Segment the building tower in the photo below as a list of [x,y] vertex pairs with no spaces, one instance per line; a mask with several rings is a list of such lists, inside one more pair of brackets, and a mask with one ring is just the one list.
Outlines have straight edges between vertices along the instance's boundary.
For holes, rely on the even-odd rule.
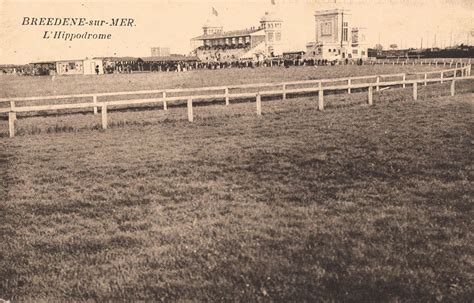
[[203,26],[202,28],[203,30],[203,35],[208,35],[221,34],[223,31],[223,27],[217,18],[213,16],[213,18],[207,19],[207,20]]
[[260,19],[260,27],[264,30],[265,34],[265,39],[266,51],[269,57],[277,56],[282,54],[282,22],[281,18],[277,17],[275,13],[266,12],[264,16]]

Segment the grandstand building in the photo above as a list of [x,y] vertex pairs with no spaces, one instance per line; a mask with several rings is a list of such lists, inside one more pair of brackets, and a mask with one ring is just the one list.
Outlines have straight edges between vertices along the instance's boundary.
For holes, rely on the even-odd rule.
[[363,28],[355,27],[351,24],[351,16],[349,11],[341,9],[335,9],[331,10],[315,11],[315,41],[307,43],[306,48],[306,58],[320,59],[325,60],[339,60],[367,58],[368,54],[367,47],[365,40],[365,32]]
[[245,60],[260,61],[266,58],[278,56],[282,54],[282,20],[273,13],[266,12],[260,21],[260,26],[247,29],[223,32],[223,27],[216,18],[207,21],[203,27],[203,34],[197,37],[191,38],[191,46],[194,55],[204,62],[228,62],[240,60]]

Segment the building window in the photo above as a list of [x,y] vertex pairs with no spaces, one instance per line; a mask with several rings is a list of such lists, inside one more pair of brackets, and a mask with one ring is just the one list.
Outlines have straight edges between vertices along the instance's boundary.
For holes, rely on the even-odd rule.
[[268,35],[268,42],[273,42],[274,35],[273,32],[269,32]]
[[348,22],[343,22],[343,41],[346,42],[348,41]]
[[328,52],[331,52],[331,49],[328,49]]
[[276,33],[275,34],[275,39],[277,42],[281,41],[281,34],[282,33],[278,32]]
[[361,55],[364,56],[365,56],[366,52],[363,50],[362,52],[361,50]]
[[355,48],[352,52],[352,54],[358,55],[356,54],[358,54],[358,50],[356,49]]

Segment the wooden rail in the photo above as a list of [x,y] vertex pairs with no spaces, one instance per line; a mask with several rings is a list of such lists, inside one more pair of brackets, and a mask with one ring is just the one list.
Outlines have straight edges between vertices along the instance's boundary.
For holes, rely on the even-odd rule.
[[[0,102],[10,102],[10,108],[0,108],[0,113],[8,113],[9,129],[9,136],[14,137],[16,113],[27,112],[35,112],[56,110],[73,109],[94,108],[95,114],[97,107],[101,107],[102,128],[106,129],[108,125],[107,120],[107,107],[114,106],[130,106],[142,104],[161,103],[187,100],[188,121],[193,122],[193,100],[207,100],[224,99],[228,106],[230,98],[256,98],[257,115],[261,115],[262,111],[261,96],[282,95],[284,100],[288,94],[318,93],[318,110],[324,110],[324,92],[341,90],[349,93],[354,89],[368,89],[368,104],[373,105],[373,88],[379,91],[381,87],[401,86],[412,85],[413,89],[413,99],[417,100],[418,83],[423,83],[451,81],[451,95],[455,94],[455,80],[474,79],[470,74],[471,66],[469,65],[459,69],[419,73],[415,74],[424,74],[424,79],[406,79],[406,74],[379,75],[347,78],[300,81],[281,83],[270,83],[220,87],[207,87],[192,89],[184,89],[139,91],[147,94],[151,92],[162,93],[162,97],[128,100],[104,101],[98,102],[96,97],[100,96],[124,94],[134,94],[138,92],[129,92],[52,96],[43,97],[8,98],[0,99]],[[16,102],[35,100],[87,97],[93,97],[92,102],[22,106],[18,106]],[[233,93],[228,92],[230,88],[248,88],[250,87],[276,87],[276,89],[255,92]],[[166,92],[191,92],[212,91],[214,90],[221,91],[215,94],[172,96],[168,96]],[[375,79],[375,82],[353,83],[353,79]],[[322,83],[347,81],[348,84],[323,86]],[[403,76],[402,80],[390,81],[380,81],[381,78],[396,77]],[[317,86],[289,88],[287,87],[299,84],[318,84]],[[427,78],[427,74],[440,74],[441,78]],[[445,77],[449,72],[453,72],[452,77]],[[456,76],[460,70],[461,77]]]

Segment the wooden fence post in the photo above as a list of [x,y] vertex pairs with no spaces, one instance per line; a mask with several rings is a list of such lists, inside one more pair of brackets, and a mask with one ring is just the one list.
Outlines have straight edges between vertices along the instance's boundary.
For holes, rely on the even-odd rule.
[[107,107],[104,103],[104,105],[102,105],[101,111],[102,125],[102,129],[107,129],[108,124],[107,117]]
[[225,104],[228,105],[229,105],[229,90],[226,86],[225,91]]
[[16,122],[17,119],[17,115],[15,109],[15,101],[10,101],[10,105],[13,118]]
[[406,80],[406,74],[403,74],[403,80],[402,78],[403,82],[402,87],[405,88],[406,86],[405,82]]
[[286,100],[286,84],[283,84],[283,90],[282,99],[285,100]]
[[163,101],[163,108],[166,112],[167,108],[166,96],[166,94],[167,96],[166,91],[163,91],[162,95]]
[[[93,111],[94,109],[94,115],[97,115],[98,114],[98,110],[97,106],[94,106]],[[97,104],[97,97],[95,94],[93,97],[93,103],[96,104]]]
[[413,84],[413,100],[416,101],[417,101],[418,98],[417,93],[417,84],[416,80]]
[[379,91],[380,89],[379,85],[380,79],[379,75],[378,77],[377,75],[376,81],[377,85],[376,86],[376,91]]
[[427,73],[425,73],[424,76],[424,81],[425,79],[424,86],[428,85],[427,84],[427,80],[426,82],[427,78]]
[[368,102],[369,106],[373,105],[373,88],[374,87],[370,86],[368,88]]
[[455,81],[457,80],[452,80],[451,85],[451,89],[450,93],[451,91],[451,96],[454,96],[455,94]]
[[8,116],[9,116],[8,122],[9,126],[9,137],[11,138],[15,136],[15,117],[16,113],[12,111],[10,111]]
[[188,120],[189,122],[193,122],[193,105],[192,98],[189,98],[187,101],[187,110]]
[[443,70],[440,74],[441,78],[441,83],[444,83],[444,74]]
[[351,80],[349,77],[348,82],[348,87],[349,85],[348,89],[348,93],[351,94],[351,86],[350,88],[351,84]]
[[257,93],[256,98],[256,107],[257,115],[260,116],[261,116],[261,98],[260,93]]
[[323,111],[324,109],[324,93],[323,89],[320,88],[318,94],[318,109],[319,111]]

